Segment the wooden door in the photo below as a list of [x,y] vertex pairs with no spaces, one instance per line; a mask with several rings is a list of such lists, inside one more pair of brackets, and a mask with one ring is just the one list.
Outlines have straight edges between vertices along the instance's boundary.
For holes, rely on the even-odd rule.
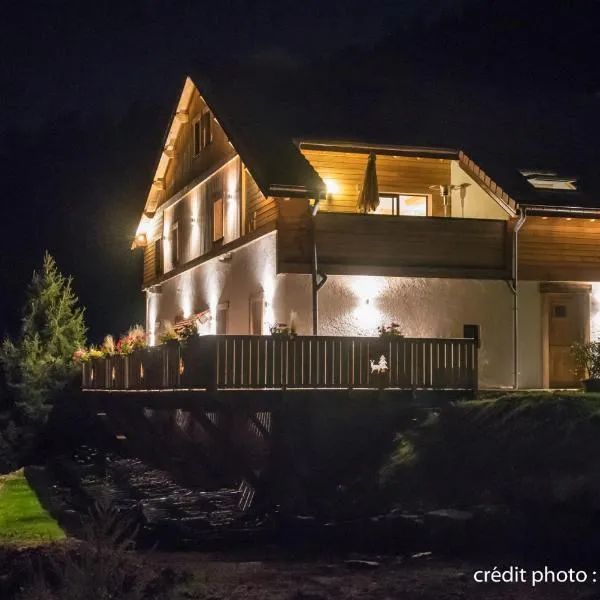
[[576,293],[548,294],[547,308],[548,330],[548,364],[549,386],[553,388],[565,388],[579,387],[580,383],[574,372],[574,366],[570,354],[570,346],[577,341],[584,343],[589,340],[589,326],[590,300],[589,293]]

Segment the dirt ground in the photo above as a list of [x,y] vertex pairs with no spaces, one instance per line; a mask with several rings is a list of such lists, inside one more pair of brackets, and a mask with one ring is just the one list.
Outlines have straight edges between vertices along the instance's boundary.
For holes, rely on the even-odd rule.
[[[459,560],[424,557],[412,559],[391,558],[379,559],[379,566],[359,563],[349,564],[342,560],[298,560],[290,561],[278,559],[229,561],[222,557],[190,553],[155,554],[150,558],[163,566],[169,565],[178,570],[183,569],[192,576],[177,588],[176,598],[224,600],[248,599],[253,600],[320,600],[339,599],[390,600],[394,599],[421,600],[479,599],[494,600],[551,600],[567,598],[577,600],[600,599],[600,588],[590,583],[539,584],[534,587],[529,583],[517,583],[479,584],[474,581],[474,573],[479,569],[493,569],[493,564],[476,564]],[[510,566],[499,564],[500,569]],[[528,580],[532,572],[528,569]]]

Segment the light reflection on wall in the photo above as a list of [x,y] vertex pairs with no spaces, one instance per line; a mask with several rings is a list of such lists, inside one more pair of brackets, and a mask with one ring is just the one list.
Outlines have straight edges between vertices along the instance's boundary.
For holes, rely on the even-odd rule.
[[591,341],[600,341],[600,282],[591,283],[592,287],[590,314],[590,337]]
[[181,306],[182,314],[185,319],[189,318],[194,313],[194,295],[192,275],[191,271],[186,271],[180,277],[180,284]]
[[376,298],[382,294],[385,288],[385,278],[373,276],[354,276],[350,278],[349,286],[357,300],[357,305],[353,312],[353,317],[358,331],[363,335],[376,335],[378,326],[382,324],[384,320],[384,315],[380,309],[376,306]]
[[271,326],[275,325],[276,321],[273,307],[275,292],[275,277],[272,265],[268,264],[264,267],[261,281],[263,292],[264,307],[263,310],[263,332],[268,332]]
[[200,215],[200,186],[191,192],[191,212],[190,219],[191,223],[190,232],[190,258],[195,258],[201,254],[201,238]]
[[236,168],[229,169],[226,177],[224,193],[225,207],[225,243],[229,242],[238,238],[240,234],[240,224],[239,195],[238,184],[239,168],[238,161],[236,161]]
[[162,235],[163,233],[163,242],[164,258],[165,272],[171,270],[172,266],[172,258],[171,235],[171,229],[173,218],[173,209],[164,210],[164,225]]
[[156,345],[156,324],[158,312],[158,306],[159,296],[157,294],[147,290],[147,317],[146,330],[148,333],[148,343],[151,347]]

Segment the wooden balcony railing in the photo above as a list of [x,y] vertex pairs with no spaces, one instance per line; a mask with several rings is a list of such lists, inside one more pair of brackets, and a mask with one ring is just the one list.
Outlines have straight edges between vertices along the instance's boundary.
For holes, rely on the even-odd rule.
[[[512,223],[504,220],[351,214],[347,213],[318,212],[314,222],[318,259],[321,269],[328,274],[491,279],[510,279],[512,258],[511,233]],[[278,223],[277,251],[279,272],[294,273],[309,273],[311,268],[313,236],[311,218],[298,202],[281,202]]]
[[419,339],[395,337],[390,338],[303,336],[292,339],[269,336],[221,335],[196,338],[183,345],[170,343],[140,351],[131,355],[97,359],[83,365],[83,384],[84,390],[162,390],[185,389],[223,390],[242,389],[340,389],[365,388],[477,390],[477,351],[475,339]]

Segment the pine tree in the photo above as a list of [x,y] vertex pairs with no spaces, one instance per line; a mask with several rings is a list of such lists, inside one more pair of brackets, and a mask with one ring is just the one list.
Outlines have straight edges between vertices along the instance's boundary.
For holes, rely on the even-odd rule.
[[42,272],[35,272],[28,289],[20,335],[16,341],[6,338],[3,343],[0,358],[5,371],[7,388],[16,409],[22,419],[33,424],[43,424],[57,395],[72,380],[78,370],[72,359],[74,351],[85,344],[86,328],[84,322],[84,313],[72,288],[72,279],[61,274],[52,256],[46,251]]

